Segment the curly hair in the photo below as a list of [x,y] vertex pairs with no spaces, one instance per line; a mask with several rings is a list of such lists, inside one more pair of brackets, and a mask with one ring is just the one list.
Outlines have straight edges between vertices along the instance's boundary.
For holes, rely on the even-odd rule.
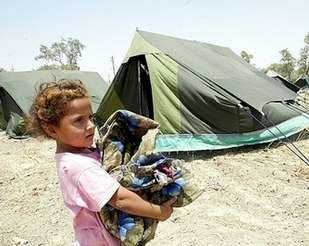
[[50,125],[58,126],[60,119],[65,115],[67,106],[68,103],[75,99],[89,97],[89,96],[87,91],[81,80],[75,80],[63,79],[56,82],[49,82],[41,84],[29,112],[29,116],[27,120],[27,127],[29,132],[34,136],[51,137],[44,131],[44,127]]

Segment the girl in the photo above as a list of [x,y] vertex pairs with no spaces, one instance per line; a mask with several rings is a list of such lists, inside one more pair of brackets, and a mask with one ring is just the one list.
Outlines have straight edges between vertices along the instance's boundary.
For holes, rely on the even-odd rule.
[[65,205],[68,209],[73,218],[73,224],[75,235],[75,245],[86,246],[120,245],[120,241],[112,237],[105,228],[100,219],[98,213],[105,204],[108,204],[115,208],[130,214],[152,218],[162,221],[168,219],[173,211],[172,205],[176,199],[172,199],[161,205],[153,204],[144,200],[135,193],[128,190],[123,187],[115,180],[110,177],[101,167],[99,152],[96,149],[92,148],[95,128],[89,95],[81,81],[77,80],[60,80],[62,81],[42,84],[34,101],[30,110],[29,124],[28,124],[30,132],[37,136],[43,136],[51,138],[56,141],[56,150],[55,157],[58,175]]

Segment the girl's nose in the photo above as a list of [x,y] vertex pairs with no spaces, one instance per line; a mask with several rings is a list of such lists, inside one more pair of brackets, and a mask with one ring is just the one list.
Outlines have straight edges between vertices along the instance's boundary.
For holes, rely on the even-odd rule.
[[88,120],[87,129],[91,129],[95,127],[95,125],[93,119],[90,119]]

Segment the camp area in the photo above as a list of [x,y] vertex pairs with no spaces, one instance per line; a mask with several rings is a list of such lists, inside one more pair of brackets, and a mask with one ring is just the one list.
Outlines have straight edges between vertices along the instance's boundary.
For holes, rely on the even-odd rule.
[[84,82],[90,93],[93,110],[100,128],[113,112],[124,109],[151,118],[160,124],[160,133],[156,139],[156,150],[162,152],[215,150],[266,143],[292,136],[307,128],[309,124],[307,108],[296,102],[299,88],[276,73],[266,75],[242,59],[229,48],[197,41],[187,40],[145,31],[137,30],[134,36],[129,49],[111,84],[104,81],[98,73],[92,72],[57,70],[49,70],[22,72],[0,72],[1,106],[1,125],[10,137],[19,138],[28,137],[24,127],[24,119],[27,115],[35,92],[41,83],[63,79],[78,79]]
[[[54,154],[55,144],[51,139],[39,140],[20,134],[23,116],[27,114],[33,97],[40,83],[66,78],[82,80],[91,93],[91,102],[100,127],[115,110],[124,109],[152,118],[160,124],[160,134],[157,139],[157,150],[170,157],[185,160],[185,166],[204,189],[202,195],[190,205],[176,209],[169,221],[159,223],[155,238],[149,242],[149,246],[169,245],[173,246],[186,245],[306,245],[309,237],[309,199],[308,192],[309,170],[306,164],[306,156],[309,152],[308,114],[309,91],[297,88],[278,74],[264,74],[244,62],[228,48],[141,31],[137,31],[125,58],[111,84],[106,83],[96,72],[67,71],[55,70],[48,71],[8,72],[0,73],[2,117],[7,131],[0,131],[0,170],[1,218],[0,245],[69,245],[73,240],[73,232],[69,215],[63,205],[54,165]],[[182,53],[184,46],[189,52]]]
[[[152,246],[169,245],[173,246],[188,245],[306,245],[309,233],[308,215],[309,207],[308,185],[309,177],[308,166],[296,155],[289,150],[286,146],[293,147],[292,142],[304,155],[309,152],[309,131],[305,129],[290,138],[235,148],[228,148],[220,150],[188,151],[165,152],[170,157],[186,160],[185,166],[204,189],[203,193],[198,199],[188,206],[176,209],[169,220],[159,223],[155,238],[146,245]],[[1,211],[0,243],[5,246],[18,245],[70,245],[74,238],[70,217],[63,205],[63,201],[59,189],[59,181],[55,170],[54,157],[55,143],[51,140],[41,140],[33,138],[17,139],[8,137],[5,131],[0,131],[0,169],[1,175],[0,179]],[[309,94],[306,90],[296,96],[295,101],[304,108],[308,108]]]
[[[111,246],[111,241],[120,246],[309,246],[309,0],[279,1],[201,1],[197,0],[159,1],[31,1],[1,1],[0,28],[3,34],[0,41],[0,246]],[[74,84],[71,80],[81,81],[85,87]]]

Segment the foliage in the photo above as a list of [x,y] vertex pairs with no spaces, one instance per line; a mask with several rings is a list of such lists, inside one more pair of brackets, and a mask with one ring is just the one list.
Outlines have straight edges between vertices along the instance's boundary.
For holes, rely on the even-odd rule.
[[260,72],[265,73],[267,73],[268,69],[266,68],[257,68]]
[[294,71],[296,63],[296,59],[292,56],[288,49],[287,48],[282,50],[278,53],[280,53],[282,57],[280,61],[281,61],[281,72],[282,76],[286,77],[289,80],[293,79],[292,78],[292,74]]
[[291,54],[288,49],[284,49],[280,51],[279,52],[281,56],[280,63],[274,63],[270,65],[267,69],[268,70],[272,70],[276,72],[284,77],[288,80],[291,81],[295,81],[297,77],[297,74],[295,70],[296,64],[296,60]]
[[299,68],[298,69],[298,75],[303,77],[304,76],[308,76],[309,74],[309,34],[308,32],[304,39],[305,45],[300,51],[300,57],[298,61],[297,62]]
[[[79,70],[78,64],[77,62],[78,58],[82,56],[82,50],[86,47],[77,39],[73,39],[69,37],[68,39],[62,38],[60,42],[56,42],[52,43],[50,47],[43,45],[40,46],[40,54],[34,58],[37,60],[41,60],[45,61],[45,65],[41,66],[38,70],[51,69],[49,68],[56,69],[75,70]],[[54,64],[47,64],[51,62]]]
[[0,67],[0,72],[5,72],[6,70],[5,69]]
[[279,63],[273,63],[266,69],[268,70],[272,70],[276,72],[281,75],[282,75],[283,69],[282,70],[282,65]]
[[241,51],[240,56],[241,54],[241,58],[245,60],[246,62],[250,64],[251,59],[253,59],[253,55],[248,53],[245,51]]
[[308,76],[309,74],[309,34],[308,32],[304,39],[305,45],[304,47],[300,49],[300,54],[299,59],[295,59],[291,54],[288,49],[284,49],[278,52],[282,55],[281,56],[280,63],[274,63],[270,65],[267,69],[268,70],[273,70],[281,75],[291,81],[296,81],[299,77]]
[[40,66],[37,70],[60,70],[61,68],[61,66],[53,64],[49,65],[44,65]]

